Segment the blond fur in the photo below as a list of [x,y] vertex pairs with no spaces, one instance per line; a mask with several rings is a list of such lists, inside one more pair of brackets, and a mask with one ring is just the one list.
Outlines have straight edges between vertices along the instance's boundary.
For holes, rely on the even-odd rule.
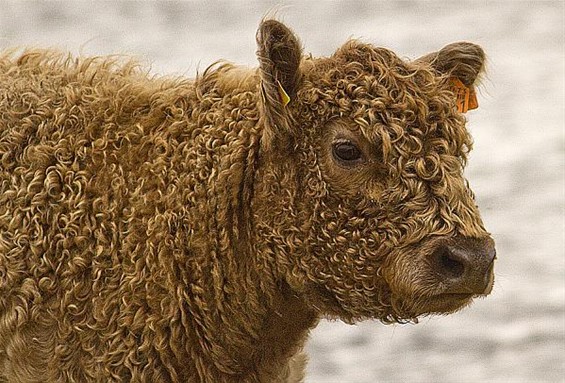
[[[306,360],[301,351],[309,331],[324,314],[351,322],[372,317],[386,322],[415,320],[422,315],[455,311],[469,302],[433,302],[434,295],[443,291],[425,260],[437,241],[462,235],[475,238],[488,237],[462,172],[471,143],[463,117],[456,111],[446,75],[429,61],[405,62],[388,50],[351,40],[329,58],[304,58],[296,37],[280,23],[266,19],[258,33],[260,69],[245,69],[226,63],[216,64],[195,79],[154,77],[119,57],[78,58],[52,51],[34,50],[0,56],[0,382],[302,382]],[[379,157],[353,172],[335,165],[327,152],[329,134],[336,130],[347,132],[370,146],[379,143]],[[285,107],[278,98],[278,82],[284,86],[292,101]]]

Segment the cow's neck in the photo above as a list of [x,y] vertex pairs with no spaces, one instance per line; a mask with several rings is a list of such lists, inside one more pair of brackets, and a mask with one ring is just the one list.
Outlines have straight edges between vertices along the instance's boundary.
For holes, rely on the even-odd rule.
[[256,270],[248,272],[244,277],[225,282],[221,289],[213,286],[214,293],[208,295],[209,305],[204,305],[200,302],[193,301],[191,311],[194,315],[193,326],[200,342],[204,365],[214,366],[214,370],[200,371],[202,375],[218,377],[218,381],[239,382],[285,382],[291,371],[290,367],[291,361],[301,350],[305,343],[309,330],[318,322],[317,314],[310,308],[302,297],[294,293],[285,282],[265,279]]
[[201,375],[218,375],[217,381],[252,382],[269,382],[286,381],[284,377],[290,374],[289,365],[292,357],[298,353],[304,344],[308,332],[317,322],[317,314],[310,308],[302,297],[293,292],[284,280],[276,266],[275,255],[271,251],[264,235],[255,225],[256,215],[253,209],[258,207],[255,199],[263,199],[267,197],[255,193],[261,189],[255,176],[258,159],[259,141],[256,135],[250,134],[241,138],[247,140],[246,149],[231,157],[237,164],[224,163],[226,171],[219,171],[214,198],[208,201],[210,209],[205,213],[214,217],[202,216],[202,222],[207,222],[209,228],[197,234],[198,240],[192,243],[201,243],[203,247],[197,248],[198,256],[203,262],[193,264],[191,274],[198,276],[200,283],[190,293],[189,311],[192,316],[193,333],[201,347],[198,354],[202,354],[202,366],[214,366],[213,370],[201,371]]

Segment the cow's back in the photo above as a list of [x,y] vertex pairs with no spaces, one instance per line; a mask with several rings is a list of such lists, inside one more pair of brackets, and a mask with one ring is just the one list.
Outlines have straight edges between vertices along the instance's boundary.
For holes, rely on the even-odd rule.
[[[116,361],[124,365],[123,370],[142,372],[135,364],[150,366],[151,350],[141,356],[128,350],[133,345],[159,341],[143,334],[148,325],[156,329],[164,326],[164,318],[154,313],[152,305],[161,305],[171,318],[175,316],[173,303],[162,298],[170,293],[164,285],[167,266],[163,264],[167,251],[154,248],[164,239],[162,217],[179,200],[173,197],[180,167],[186,170],[196,163],[172,161],[181,144],[189,154],[197,151],[191,136],[197,128],[190,118],[191,86],[190,82],[153,80],[128,63],[118,65],[115,59],[73,59],[50,52],[32,51],[13,59],[5,57],[0,60],[0,297],[0,382],[3,375],[10,381],[107,379],[123,367],[106,370]],[[120,372],[122,378],[134,377],[136,373]],[[160,375],[159,369],[155,367],[154,378]]]

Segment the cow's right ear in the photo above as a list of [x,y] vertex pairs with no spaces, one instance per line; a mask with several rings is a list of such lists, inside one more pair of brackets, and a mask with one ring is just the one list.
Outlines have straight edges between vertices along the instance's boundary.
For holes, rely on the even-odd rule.
[[476,98],[474,88],[484,70],[485,62],[485,54],[482,48],[475,44],[467,42],[458,42],[447,45],[437,52],[434,52],[420,58],[417,61],[429,63],[438,73],[449,78],[452,86],[457,98],[457,105],[460,111],[465,112],[469,109],[475,109],[478,105]]
[[277,137],[282,138],[292,133],[293,129],[292,117],[290,111],[301,79],[300,66],[302,55],[302,49],[298,39],[292,31],[283,24],[275,20],[265,20],[260,24],[257,34],[257,41],[258,47],[257,54],[260,65],[261,91],[261,106],[262,115],[265,119],[265,125],[264,139],[270,142]]
[[465,42],[458,42],[447,45],[437,52],[431,53],[418,59],[417,61],[425,61],[431,64],[434,69],[443,74],[452,76],[458,78],[465,86],[472,86],[478,79],[480,75],[484,70],[485,58],[485,54],[483,50],[480,46],[473,43]]

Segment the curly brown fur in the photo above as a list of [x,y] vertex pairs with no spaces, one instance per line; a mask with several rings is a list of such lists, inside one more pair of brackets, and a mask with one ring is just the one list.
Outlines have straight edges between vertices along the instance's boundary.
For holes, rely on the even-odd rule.
[[[170,382],[301,382],[306,358],[301,351],[309,331],[324,314],[351,322],[371,317],[387,322],[415,320],[420,315],[452,312],[468,304],[473,296],[445,297],[449,282],[435,275],[431,254],[440,246],[474,240],[479,248],[489,238],[462,173],[471,142],[449,86],[450,68],[437,68],[434,57],[412,62],[403,61],[390,51],[356,41],[348,42],[329,58],[304,58],[296,36],[280,22],[264,20],[258,32],[260,70],[247,70],[225,63],[216,64],[194,80],[149,77],[133,63],[113,58],[77,58],[43,50],[0,56],[0,382],[119,381]],[[353,167],[339,165],[332,154],[332,143],[340,135],[357,142],[367,160]],[[484,56],[460,70],[480,73]],[[281,104],[278,82],[292,98],[288,105]]]

